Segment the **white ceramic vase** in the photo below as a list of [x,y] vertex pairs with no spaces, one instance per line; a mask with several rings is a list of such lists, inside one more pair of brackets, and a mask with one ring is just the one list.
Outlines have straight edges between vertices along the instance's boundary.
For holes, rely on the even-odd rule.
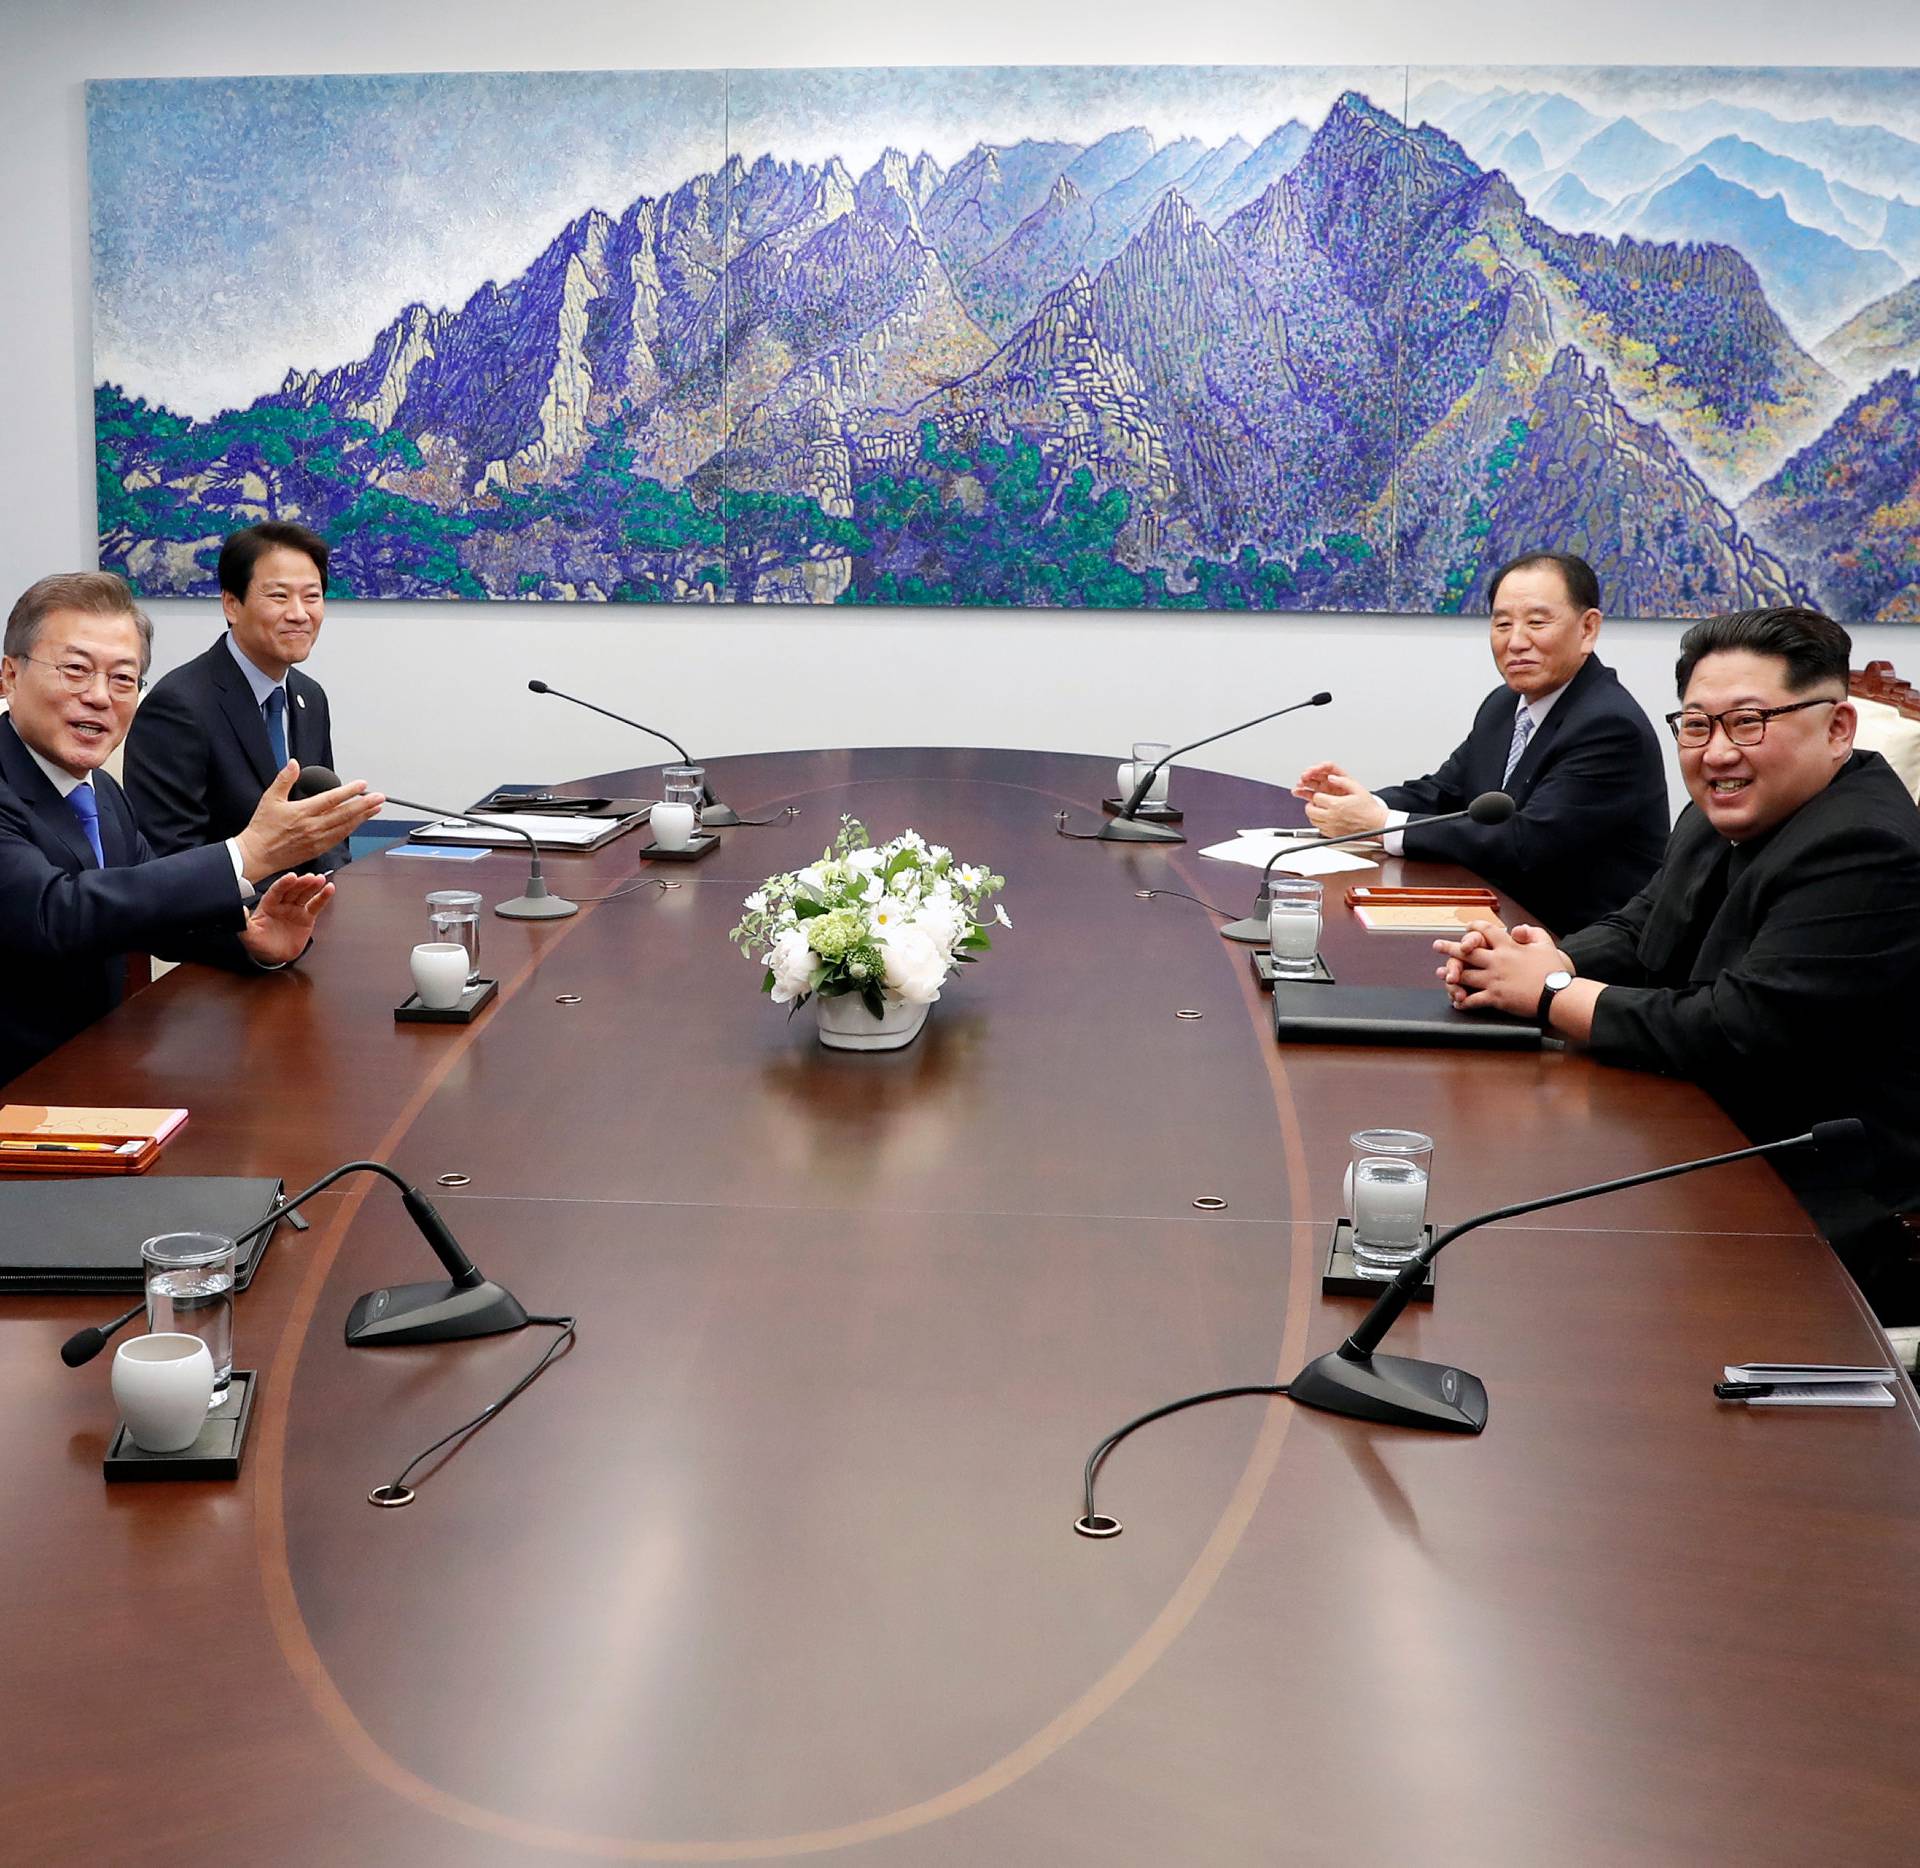
[[883,1017],[876,1020],[857,993],[829,996],[815,995],[812,1001],[816,1015],[819,1040],[825,1047],[845,1050],[878,1051],[901,1049],[912,1042],[924,1025],[932,1005],[887,1000]]

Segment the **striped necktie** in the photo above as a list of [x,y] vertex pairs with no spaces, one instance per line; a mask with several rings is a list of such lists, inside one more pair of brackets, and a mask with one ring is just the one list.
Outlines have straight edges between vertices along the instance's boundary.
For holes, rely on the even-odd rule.
[[68,794],[67,802],[80,822],[97,863],[102,869],[106,866],[100,833],[98,800],[90,784],[83,781]]
[[1529,707],[1523,699],[1518,706],[1513,733],[1506,761],[1502,782],[1503,786],[1508,782],[1521,759],[1534,730],[1534,721]]

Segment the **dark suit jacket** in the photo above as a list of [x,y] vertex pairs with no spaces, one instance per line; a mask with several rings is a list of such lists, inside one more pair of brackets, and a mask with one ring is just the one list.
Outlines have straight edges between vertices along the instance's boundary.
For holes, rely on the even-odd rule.
[[[157,853],[166,854],[223,841],[243,831],[276,771],[259,707],[222,634],[210,649],[160,679],[138,709],[124,745],[124,785],[142,833]],[[329,711],[325,691],[297,668],[288,671],[288,754],[302,765],[334,766]],[[304,867],[326,873],[350,860],[344,842]]]
[[1377,793],[1392,808],[1421,815],[1462,809],[1483,791],[1506,789],[1518,805],[1515,816],[1497,827],[1461,822],[1403,831],[1403,848],[1409,857],[1462,864],[1513,897],[1550,929],[1560,933],[1583,927],[1627,902],[1650,878],[1660,862],[1670,823],[1660,741],[1646,715],[1597,656],[1589,656],[1531,739],[1509,783],[1502,783],[1519,697],[1503,684],[1482,702],[1468,737],[1436,773]]
[[[1599,1059],[1690,1078],[1708,1089],[1755,1142],[1805,1132],[1817,1121],[1857,1115],[1868,1123],[1874,1146],[1869,1164],[1834,1162],[1808,1152],[1779,1158],[1777,1166],[1836,1246],[1860,1236],[1891,1212],[1920,1208],[1920,810],[1879,754],[1854,753],[1826,787],[1769,836],[1744,849],[1724,898],[1716,901],[1709,882],[1728,845],[1694,807],[1683,813],[1654,881],[1621,911],[1561,942],[1582,975],[1610,983],[1596,1005],[1590,1048]],[[1698,1196],[1704,1213],[1712,1210],[1711,1180],[1702,1180]]]
[[9,717],[0,717],[0,1083],[12,1078],[119,1002],[126,952],[140,950],[246,968],[253,965],[234,936],[245,920],[231,858],[224,844],[157,858],[142,838],[123,792],[104,771],[93,776],[107,868],[97,865],[77,815],[31,758]]

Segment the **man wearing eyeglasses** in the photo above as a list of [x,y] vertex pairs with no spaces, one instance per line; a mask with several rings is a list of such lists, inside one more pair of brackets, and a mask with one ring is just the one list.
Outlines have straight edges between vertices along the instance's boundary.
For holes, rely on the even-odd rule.
[[1625,907],[1555,944],[1542,930],[1481,922],[1457,942],[1440,942],[1441,975],[1456,1006],[1528,1014],[1604,1061],[1688,1077],[1706,1087],[1755,1142],[1803,1132],[1820,1120],[1859,1115],[1869,1126],[1872,1160],[1844,1165],[1805,1155],[1782,1158],[1785,1174],[1881,1315],[1920,1316],[1920,1275],[1910,1234],[1890,1216],[1920,1209],[1920,811],[1879,754],[1853,750],[1855,711],[1848,697],[1849,635],[1834,621],[1789,606],[1721,616],[1692,626],[1683,637],[1677,671],[1681,708],[1667,717],[1693,807],[1681,815],[1655,879]]
[[[234,836],[248,822],[263,793],[286,761],[335,766],[327,695],[300,667],[312,652],[324,621],[329,551],[324,539],[303,525],[270,520],[227,537],[217,566],[226,630],[209,648],[161,678],[137,711],[125,742],[125,788],[143,834],[156,852],[166,854]],[[329,873],[351,859],[344,843],[315,857],[307,867]]]
[[[10,709],[0,722],[0,1083],[9,1080],[118,1002],[126,952],[139,950],[252,970],[282,966],[303,954],[334,888],[326,876],[283,874],[339,841],[385,802],[359,782],[297,803],[288,796],[297,768],[289,762],[233,839],[158,857],[140,834],[125,796],[101,767],[127,731],[150,656],[152,628],[123,580],[105,572],[43,578],[20,597],[6,623],[0,687]],[[253,886],[280,877],[257,896]]]

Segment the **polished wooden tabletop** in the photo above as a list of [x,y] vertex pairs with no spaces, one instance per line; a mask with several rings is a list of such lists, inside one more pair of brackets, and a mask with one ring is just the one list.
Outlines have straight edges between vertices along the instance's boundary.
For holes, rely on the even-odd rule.
[[[109,1356],[69,1373],[57,1345],[105,1307],[75,1299],[0,1299],[1,1625],[0,1861],[442,1864],[822,1859],[879,1864],[1911,1862],[1920,1825],[1920,1440],[1911,1390],[1884,1412],[1762,1411],[1713,1401],[1720,1364],[1752,1357],[1865,1361],[1885,1349],[1856,1293],[1771,1170],[1757,1163],[1612,1196],[1464,1238],[1388,1346],[1472,1368],[1492,1394],[1484,1436],[1422,1436],[1251,1399],[1189,1411],[1142,1431],[1108,1462],[1100,1499],[1127,1527],[1106,1544],[1076,1538],[1081,1461],[1109,1428],[1184,1392],[1284,1379],[1360,1315],[1317,1287],[1352,1128],[1395,1123],[1433,1135],[1436,1218],[1740,1144],[1721,1112],[1691,1086],[1549,1053],[1276,1046],[1247,955],[1176,889],[1244,913],[1257,877],[1197,854],[1239,828],[1298,819],[1284,792],[1191,770],[1175,779],[1190,843],[1175,850],[1062,841],[1053,814],[1091,830],[1111,761],[1026,753],[938,750],[777,755],[721,761],[714,781],[742,812],[801,807],[696,865],[636,869],[637,837],[547,867],[583,912],[553,924],[484,920],[482,959],[501,996],[471,1028],[394,1024],[427,888],[472,882],[493,902],[518,891],[525,861],[355,863],[306,962],[266,979],[181,968],[10,1087],[15,1099],[190,1105],[156,1172],[278,1174],[293,1188],[368,1154],[429,1188],[474,1259],[534,1311],[578,1315],[578,1345],[392,1512],[366,1492],[532,1364],[546,1330],[439,1348],[347,1350],[341,1323],[357,1292],[437,1271],[384,1182],[345,1182],[274,1243],[237,1312],[237,1363],[262,1372],[252,1445],[238,1483],[106,1487]],[[758,879],[817,855],[845,810],[883,837],[909,825],[1004,873],[1014,929],[948,989],[910,1050],[846,1057],[769,1003],[726,933]],[[1426,937],[1367,933],[1337,909],[1324,948],[1343,982],[1427,978]]]

